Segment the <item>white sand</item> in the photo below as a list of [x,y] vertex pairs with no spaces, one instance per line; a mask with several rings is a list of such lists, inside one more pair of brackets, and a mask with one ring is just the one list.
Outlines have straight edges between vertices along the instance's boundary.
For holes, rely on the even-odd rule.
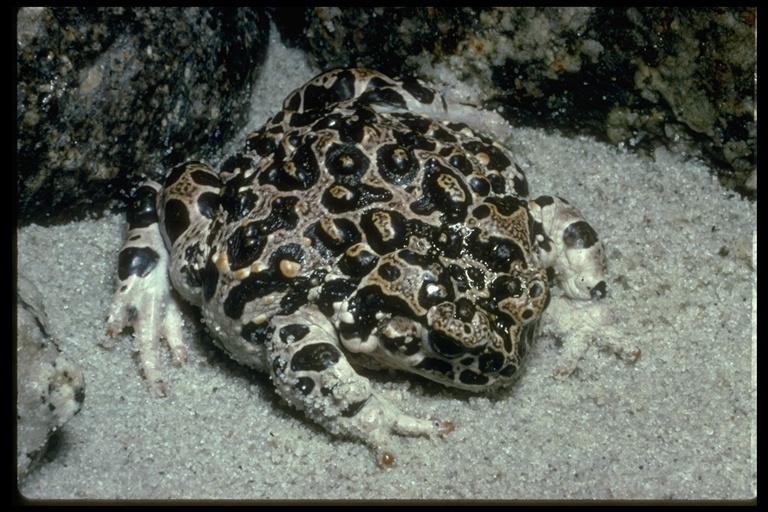
[[[57,458],[33,472],[19,491],[30,499],[469,499],[474,500],[587,499],[746,499],[756,496],[756,311],[754,249],[756,206],[721,188],[703,164],[660,150],[648,160],[586,138],[572,140],[527,129],[514,129],[512,145],[528,175],[533,194],[554,193],[577,203],[607,244],[617,330],[627,343],[641,347],[644,356],[632,366],[595,347],[586,352],[576,372],[566,379],[552,377],[569,334],[546,322],[526,374],[512,390],[494,397],[471,396],[383,372],[375,386],[410,414],[452,420],[458,428],[443,441],[396,437],[397,467],[381,470],[365,445],[333,438],[278,401],[267,377],[235,365],[210,344],[191,315],[187,320],[190,361],[186,368],[172,368],[166,351],[164,364],[171,397],[154,399],[141,377],[130,337],[124,337],[111,352],[98,345],[106,337],[103,321],[114,283],[115,263],[124,230],[124,218],[116,215],[54,228],[26,227],[18,232],[18,266],[39,288],[45,298],[50,327],[66,352],[83,366],[87,384],[84,410],[66,426]],[[259,126],[287,93],[313,75],[313,71],[296,65],[291,52],[274,43],[251,127]]]

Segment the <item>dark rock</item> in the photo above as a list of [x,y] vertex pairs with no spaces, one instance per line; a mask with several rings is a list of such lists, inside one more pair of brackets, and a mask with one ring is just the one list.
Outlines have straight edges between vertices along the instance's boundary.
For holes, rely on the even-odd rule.
[[253,77],[265,55],[269,26],[266,15],[250,9],[203,8],[21,8],[17,15],[17,152],[19,223],[51,223],[77,218],[92,211],[102,211],[110,200],[127,193],[139,180],[139,175],[152,176],[187,158],[203,158],[214,153],[246,123],[247,110],[241,104],[249,95]]
[[747,195],[756,194],[756,97],[755,8],[734,7],[728,8],[441,8],[339,8],[273,9],[272,15],[287,41],[306,49],[320,69],[350,66],[372,67],[393,75],[414,75],[434,83],[445,81],[445,74],[470,84],[484,99],[514,123],[562,129],[565,133],[586,133],[610,142],[643,150],[665,145],[676,151],[711,160],[724,184]]

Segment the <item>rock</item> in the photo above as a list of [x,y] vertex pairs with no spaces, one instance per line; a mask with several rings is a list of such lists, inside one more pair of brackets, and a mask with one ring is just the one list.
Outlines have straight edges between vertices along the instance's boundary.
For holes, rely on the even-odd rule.
[[650,152],[659,145],[711,161],[724,184],[750,197],[756,194],[756,8],[739,7],[709,8],[536,8],[530,7],[464,8],[290,8],[275,8],[271,14],[287,40],[306,49],[314,63],[322,69],[349,66],[371,67],[392,75],[412,75],[453,88],[465,83],[476,97],[467,98],[498,110],[514,124],[558,129],[568,134],[588,134],[612,143]]
[[140,176],[161,176],[165,169],[190,157],[201,158],[220,152],[220,147],[246,124],[248,110],[242,108],[266,51],[269,26],[266,14],[250,9],[212,8],[84,8],[24,7],[17,13],[17,161],[20,222],[57,223],[93,212],[102,212],[111,200],[126,196]]
[[42,457],[53,434],[81,410],[85,395],[85,384],[83,374],[79,366],[60,351],[56,342],[50,335],[40,293],[30,281],[19,275],[17,290],[17,461],[18,478],[20,482]]

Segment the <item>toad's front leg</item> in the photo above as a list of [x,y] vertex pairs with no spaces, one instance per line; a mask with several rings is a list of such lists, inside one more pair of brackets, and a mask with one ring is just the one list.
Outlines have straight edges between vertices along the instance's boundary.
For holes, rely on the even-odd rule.
[[594,338],[600,338],[599,345],[613,352],[628,363],[635,362],[641,355],[641,350],[633,344],[632,339],[617,330],[612,307],[612,299],[607,295],[605,250],[595,231],[576,207],[559,197],[541,196],[529,202],[529,209],[534,222],[534,253],[540,266],[553,269],[555,278],[568,300],[551,302],[548,315],[558,324],[575,326],[567,330],[568,344],[554,374],[562,376],[570,375]]
[[390,447],[392,433],[408,436],[441,436],[453,430],[451,423],[420,419],[407,415],[373,390],[368,379],[358,374],[348,362],[341,348],[333,325],[316,308],[309,306],[289,315],[274,317],[275,329],[270,349],[269,359],[271,375],[278,392],[285,400],[334,435],[342,435],[364,442],[375,451],[380,465],[387,466],[394,464],[394,455]]

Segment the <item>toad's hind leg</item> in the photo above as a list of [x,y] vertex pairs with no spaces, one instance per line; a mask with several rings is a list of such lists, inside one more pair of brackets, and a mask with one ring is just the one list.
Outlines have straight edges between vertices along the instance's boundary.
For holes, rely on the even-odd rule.
[[181,365],[187,361],[187,350],[182,338],[182,318],[178,304],[172,294],[172,288],[176,288],[185,299],[196,305],[201,304],[203,271],[207,258],[205,237],[218,206],[219,178],[207,165],[196,162],[189,162],[173,169],[169,172],[162,187],[154,181],[149,181],[139,188],[134,195],[127,214],[129,229],[118,257],[117,287],[108,309],[106,321],[107,332],[112,338],[129,326],[133,327],[138,343],[141,363],[146,379],[158,395],[165,396],[167,391],[160,366],[159,352],[161,339],[168,344],[175,363]]
[[134,195],[127,214],[129,228],[118,258],[117,284],[108,309],[106,321],[107,332],[112,339],[127,327],[132,326],[137,339],[139,355],[145,377],[156,394],[165,397],[167,390],[160,368],[159,357],[160,343],[163,338],[169,346],[175,363],[181,365],[187,361],[187,353],[181,337],[182,319],[171,293],[171,286],[168,273],[169,255],[164,244],[157,218],[156,203],[160,185],[151,181],[138,188]]
[[270,349],[269,359],[271,375],[279,394],[289,403],[333,434],[345,436],[364,442],[375,451],[380,465],[389,466],[395,461],[390,446],[390,433],[408,436],[432,436],[448,434],[453,428],[449,422],[431,421],[408,416],[373,390],[368,379],[356,373],[342,352],[334,326],[316,309],[308,307],[286,316],[275,317],[275,329]]
[[173,168],[167,175],[158,203],[158,215],[161,220],[160,226],[163,237],[171,255],[169,273],[174,287],[185,300],[198,307],[202,307],[206,277],[216,272],[206,272],[211,248],[208,242],[208,235],[215,230],[213,223],[219,208],[221,193],[221,182],[219,177],[207,164],[191,161]]

